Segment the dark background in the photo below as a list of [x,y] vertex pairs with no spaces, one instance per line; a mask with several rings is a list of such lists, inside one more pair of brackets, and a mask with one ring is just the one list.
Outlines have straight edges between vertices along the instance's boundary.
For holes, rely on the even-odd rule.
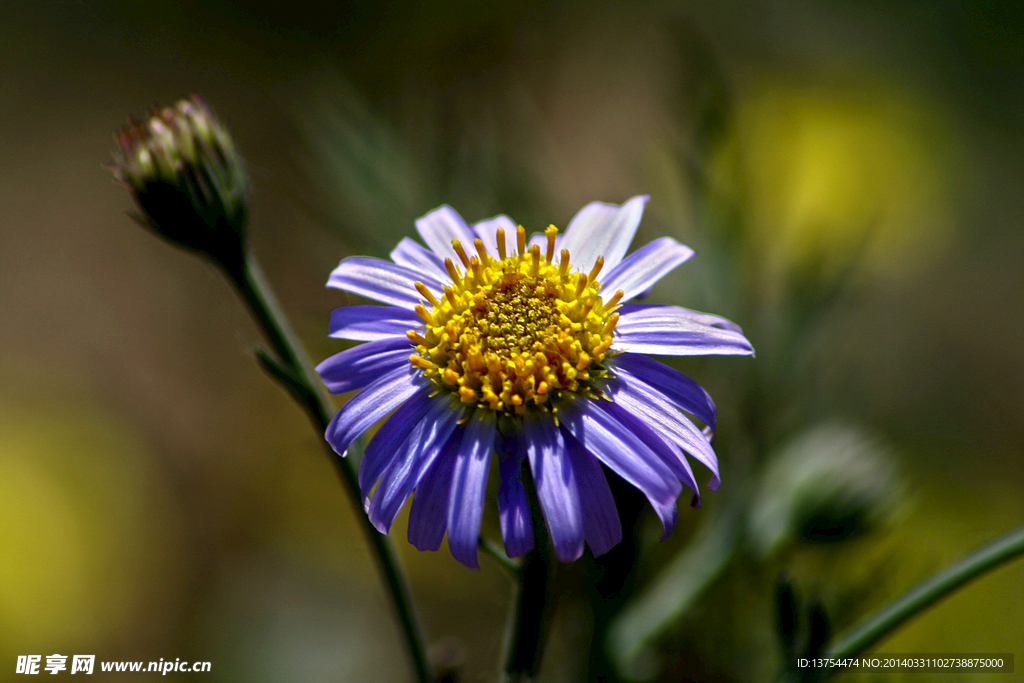
[[[766,681],[778,664],[771,624],[772,580],[781,569],[827,605],[839,632],[885,600],[1024,518],[1024,230],[1024,11],[1020,4],[991,2],[513,3],[323,3],[295,0],[285,3],[1,3],[0,44],[0,669],[12,673],[17,654],[96,654],[99,660],[211,660],[207,681],[403,680],[408,674],[396,629],[354,516],[302,413],[262,375],[250,355],[258,335],[230,288],[211,267],[142,231],[126,216],[131,201],[105,170],[116,128],[153,105],[199,91],[229,124],[252,176],[252,244],[315,361],[343,348],[325,337],[329,310],[351,300],[322,286],[339,259],[354,252],[384,256],[421,214],[448,202],[471,221],[506,212],[532,230],[564,225],[585,202],[652,194],[637,244],[669,233],[700,253],[656,288],[651,300],[714,311],[742,323],[759,353],[756,359],[687,360],[677,365],[710,389],[719,407],[723,486],[698,513],[683,508],[679,530],[663,545],[644,537],[643,586],[727,500],[749,499],[775,448],[817,424],[841,419],[884,443],[890,504],[869,531],[841,544],[796,541],[765,559],[743,551],[658,641],[653,662],[637,676],[665,680]],[[433,643],[462,654],[464,680],[491,679],[501,648],[511,587],[492,561],[473,573],[440,553],[418,553],[405,543],[404,515],[393,530]],[[888,652],[1015,652],[1024,658],[1024,565],[1019,562],[988,575],[915,620],[878,648]],[[541,680],[578,680],[589,621],[585,599],[576,596],[559,611]]]

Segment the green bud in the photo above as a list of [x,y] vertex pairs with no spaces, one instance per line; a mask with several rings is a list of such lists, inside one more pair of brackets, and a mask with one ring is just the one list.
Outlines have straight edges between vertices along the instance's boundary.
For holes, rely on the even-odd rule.
[[154,109],[144,121],[133,121],[115,135],[117,143],[110,168],[116,179],[128,188],[139,210],[135,219],[177,245],[208,254],[226,265],[236,263],[244,251],[244,233],[248,210],[248,186],[242,161],[227,130],[198,95],[193,95],[169,107]]
[[894,511],[904,492],[904,484],[893,462],[893,455],[878,441],[855,426],[837,423],[827,423],[805,432],[776,452],[764,473],[752,503],[748,525],[749,539],[758,555],[764,557],[788,541],[802,541],[814,543],[841,541],[875,528]]

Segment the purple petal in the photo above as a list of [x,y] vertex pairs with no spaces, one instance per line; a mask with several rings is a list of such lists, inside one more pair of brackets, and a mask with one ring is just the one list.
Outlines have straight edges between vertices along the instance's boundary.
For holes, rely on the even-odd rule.
[[564,439],[552,416],[546,413],[528,412],[524,421],[527,454],[536,486],[538,500],[546,522],[557,557],[561,562],[569,562],[578,558],[583,552],[583,523],[575,475],[566,453]]
[[504,423],[499,426],[499,430],[496,436],[495,449],[500,455],[513,457],[520,464],[525,461],[526,457],[525,442],[525,436],[520,426],[518,427],[505,420]]
[[[718,490],[720,483],[719,468],[717,458],[707,439],[699,428],[658,392],[647,385],[640,382],[625,381],[621,378],[615,378],[606,385],[605,389],[616,403],[664,436],[670,439],[710,469],[713,475],[708,487],[713,491]],[[685,460],[684,456],[676,451],[677,456]]]
[[400,367],[384,375],[358,392],[338,410],[328,426],[325,436],[336,452],[343,455],[354,439],[392,410],[424,388],[423,373],[409,363],[408,367]]
[[394,370],[409,362],[409,357],[414,350],[409,340],[404,336],[365,343],[331,356],[316,366],[316,370],[331,393],[343,393],[362,388],[386,372]]
[[633,310],[630,315],[621,317],[616,327],[613,348],[619,350],[660,355],[752,355],[754,351],[748,340],[741,333],[700,323],[684,315],[679,315],[670,305]]
[[405,309],[393,306],[353,305],[334,309],[331,313],[329,328],[329,337],[361,341],[374,341],[388,338],[399,337],[405,338],[408,330],[423,326],[423,321],[418,315]]
[[598,460],[591,454],[570,434],[563,432],[570,461],[576,475],[582,514],[584,537],[595,557],[605,553],[622,540],[622,529],[614,498]]
[[371,489],[393,460],[400,446],[412,430],[423,418],[435,400],[430,395],[431,389],[424,389],[407,400],[382,424],[367,446],[359,466],[358,479],[362,496],[364,509],[368,507]]
[[652,314],[674,316],[701,324],[732,331],[742,334],[742,330],[739,326],[727,319],[716,315],[700,312],[676,306],[667,306],[652,304],[632,304],[628,303],[622,305],[617,309],[623,319],[634,316],[643,316]]
[[475,236],[466,225],[462,218],[450,207],[445,205],[416,220],[417,229],[426,244],[441,259],[442,265],[445,258],[451,258],[455,264],[461,265],[461,261],[452,245],[452,239],[458,239],[468,252],[472,251],[473,240]]
[[502,228],[505,233],[506,254],[511,254],[515,249],[515,245],[517,226],[510,218],[504,215],[500,215],[493,218],[474,224],[472,230],[476,237],[481,239],[488,254],[497,259],[500,255],[497,246],[497,229]]
[[494,449],[496,422],[493,412],[488,410],[476,410],[472,418],[466,423],[464,434],[456,452],[454,471],[451,481],[451,493],[447,510],[448,542],[452,556],[467,567],[478,568],[477,549],[487,485],[487,478],[491,455]]
[[447,528],[447,513],[452,485],[452,478],[455,461],[453,445],[459,443],[457,430],[448,443],[446,449],[426,472],[414,492],[410,513],[407,538],[410,543],[419,550],[437,551],[440,546]]
[[498,494],[499,521],[506,552],[509,557],[520,557],[533,550],[535,542],[533,533],[530,509],[525,490],[521,478],[522,462],[515,455],[503,454],[499,459],[500,484]]
[[613,356],[608,363],[614,373],[630,384],[638,382],[651,387],[675,405],[700,419],[714,431],[716,424],[716,408],[710,396],[702,387],[689,377],[658,361],[639,354],[624,353]]
[[447,397],[435,397],[422,420],[410,431],[384,473],[367,510],[370,520],[379,531],[386,534],[402,506],[447,443],[464,411],[461,406]]
[[442,259],[433,252],[409,238],[403,238],[390,255],[393,262],[425,275],[441,284],[447,282],[449,278]]
[[[600,406],[630,431],[641,439],[650,449],[673,473],[680,480],[694,492],[690,504],[696,508],[700,506],[701,500],[698,486],[688,461],[673,442],[664,438],[638,416],[631,413],[618,404],[605,402]],[[666,537],[670,529],[666,528]]]
[[340,289],[383,302],[411,310],[421,301],[421,297],[415,287],[415,281],[421,281],[438,296],[442,291],[440,284],[420,273],[400,265],[378,259],[367,257],[350,257],[343,260],[330,276],[328,286]]
[[621,421],[614,406],[611,402],[580,397],[560,411],[558,416],[566,429],[591,453],[646,496],[658,514],[667,533],[675,522],[670,512],[681,490],[681,486],[675,474],[657,453],[653,452],[647,443]]
[[626,258],[608,272],[604,279],[599,278],[602,284],[602,291],[610,296],[620,289],[624,292],[623,301],[628,301],[642,294],[665,275],[694,255],[694,251],[669,237],[662,237],[649,243]]
[[678,520],[678,510],[675,501],[669,503],[648,499],[655,513],[663,527],[663,534],[660,540],[664,541],[669,535],[676,525]]
[[605,269],[613,269],[624,257],[639,225],[648,195],[634,197],[620,206],[596,202],[587,205],[573,218],[557,248],[569,250],[571,262],[577,271],[586,273],[591,270],[599,256],[603,256]]

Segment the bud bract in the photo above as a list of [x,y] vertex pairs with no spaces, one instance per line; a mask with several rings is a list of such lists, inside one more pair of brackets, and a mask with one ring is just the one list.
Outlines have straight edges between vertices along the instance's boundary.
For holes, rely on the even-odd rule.
[[244,232],[248,208],[248,186],[242,161],[227,130],[199,96],[193,95],[169,107],[154,109],[143,122],[133,121],[116,134],[117,146],[114,151],[111,169],[116,179],[128,187],[140,211],[137,220],[178,245],[206,253],[224,263],[233,262],[242,254],[244,247]]
[[894,511],[904,492],[903,480],[893,463],[893,455],[875,438],[854,425],[832,422],[808,430],[780,449],[766,469],[751,507],[748,530],[752,544],[761,556],[765,556],[785,541],[798,539],[814,543],[845,540],[879,525]]

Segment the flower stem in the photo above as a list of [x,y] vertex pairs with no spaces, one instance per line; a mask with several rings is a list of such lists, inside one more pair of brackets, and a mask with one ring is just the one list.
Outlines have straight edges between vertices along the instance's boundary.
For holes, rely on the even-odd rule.
[[507,683],[525,683],[533,679],[538,672],[547,638],[555,601],[552,594],[551,586],[556,563],[533,487],[532,477],[528,475],[523,477],[530,502],[535,549],[522,558],[517,574],[518,582],[506,650],[505,674]]
[[[304,354],[255,258],[247,250],[241,262],[221,264],[242,297],[276,355],[275,359],[264,353],[257,353],[261,364],[301,405],[320,434],[324,433],[329,423],[331,413],[327,399]],[[419,683],[433,683],[433,677],[427,657],[422,628],[412,603],[410,591],[389,538],[374,528],[360,506],[361,492],[351,459],[359,445],[349,447],[347,458],[338,457],[325,439],[321,439],[325,451],[350,499],[358,510],[356,515],[382,574],[403,634],[409,657]]]
[[553,606],[548,594],[552,568],[551,559],[546,549],[537,548],[526,556],[519,574],[519,582],[505,668],[508,683],[519,683],[532,680],[538,672],[547,636],[551,610]]
[[481,535],[478,540],[478,544],[479,548],[492,557],[514,580],[518,582],[520,573],[522,568],[522,563],[517,559],[509,558],[497,544]]
[[[857,655],[872,646],[912,617],[975,578],[1024,553],[1024,525],[976,551],[913,588],[869,618],[838,643],[830,652],[830,656],[838,658]],[[833,673],[827,672],[822,680]]]

